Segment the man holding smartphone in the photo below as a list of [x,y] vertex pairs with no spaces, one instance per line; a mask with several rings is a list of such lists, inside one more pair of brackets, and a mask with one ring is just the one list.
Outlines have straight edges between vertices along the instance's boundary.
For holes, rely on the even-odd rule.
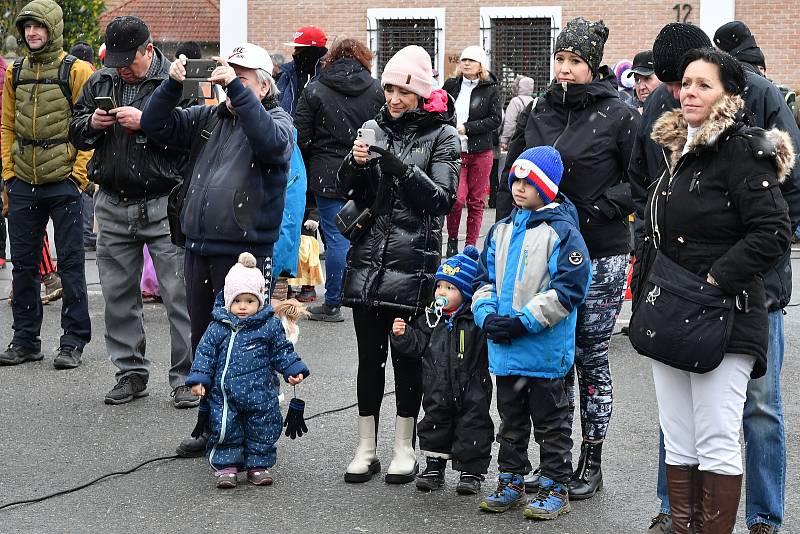
[[61,7],[54,0],[35,0],[25,6],[14,22],[23,39],[25,54],[7,69],[3,89],[2,145],[3,177],[9,200],[8,215],[10,244],[13,263],[13,338],[7,349],[0,354],[0,365],[14,365],[42,359],[40,334],[43,310],[40,295],[40,277],[39,264],[42,258],[42,239],[49,219],[53,220],[55,239],[58,250],[58,270],[63,286],[61,325],[64,330],[54,362],[56,369],[72,369],[80,364],[83,349],[90,339],[91,331],[85,273],[82,227],[74,221],[82,219],[82,192],[87,186],[86,165],[91,153],[78,151],[68,141],[68,128],[73,105],[92,71],[89,65],[66,54],[63,49],[63,16]]
[[149,29],[142,19],[128,16],[115,18],[106,29],[105,68],[96,71],[86,84],[76,105],[70,128],[70,139],[80,149],[95,149],[89,168],[90,179],[100,185],[95,197],[95,215],[99,229],[97,239],[97,260],[105,306],[106,344],[111,361],[118,369],[116,375],[117,383],[105,396],[105,404],[123,404],[148,394],[147,385],[152,364],[145,351],[146,343],[143,323],[140,284],[143,268],[143,247],[147,245],[155,268],[170,327],[171,361],[169,380],[173,405],[177,408],[197,407],[200,399],[185,386],[185,379],[191,367],[189,336],[190,327],[186,301],[182,252],[171,242],[167,220],[167,196],[181,181],[181,170],[186,156],[182,151],[170,149],[149,139],[139,126],[142,111],[156,89],[168,76],[170,62],[153,44]]
[[[249,42],[233,49],[227,58],[214,58],[218,64],[208,80],[225,88],[227,99],[216,107],[194,106],[186,109],[176,108],[186,76],[185,57],[174,61],[170,69],[170,79],[159,86],[143,111],[142,128],[153,139],[188,149],[206,139],[188,163],[191,179],[180,216],[180,226],[186,237],[185,273],[192,330],[192,346],[196,347],[211,320],[211,313],[217,293],[223,288],[225,276],[238,259],[239,254],[246,251],[254,255],[268,285],[266,294],[270,295],[270,283],[273,248],[279,237],[293,145],[293,119],[278,105],[278,90],[271,75],[273,64],[266,50]],[[201,416],[194,434],[198,439],[182,443],[177,450],[182,455],[202,455],[205,448],[204,422]]]

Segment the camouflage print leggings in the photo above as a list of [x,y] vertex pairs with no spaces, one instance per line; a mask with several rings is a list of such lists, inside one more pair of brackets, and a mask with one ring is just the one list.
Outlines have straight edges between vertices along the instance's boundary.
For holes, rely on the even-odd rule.
[[[628,254],[592,259],[593,277],[586,300],[578,311],[576,333],[575,367],[577,371],[580,400],[580,413],[583,440],[601,441],[605,438],[612,411],[612,381],[608,356],[611,336],[616,319],[620,311],[624,296],[626,269],[629,258]],[[566,390],[570,405],[570,425],[572,424],[575,402],[574,372],[570,370],[565,378]]]

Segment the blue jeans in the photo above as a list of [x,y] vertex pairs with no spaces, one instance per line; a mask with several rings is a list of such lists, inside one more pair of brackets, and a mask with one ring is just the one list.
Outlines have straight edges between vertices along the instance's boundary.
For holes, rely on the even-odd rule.
[[94,198],[85,191],[82,195],[83,221],[83,240],[84,246],[96,246],[97,237],[93,230],[94,226]]
[[54,237],[58,258],[57,270],[63,286],[61,325],[63,332],[59,346],[72,346],[82,350],[91,339],[91,329],[85,273],[85,258],[82,235],[82,215],[81,193],[76,183],[69,179],[58,182],[33,185],[17,178],[5,182],[9,198],[9,212],[8,221],[11,259],[13,263],[12,277],[13,295],[13,343],[27,348],[41,350],[40,333],[43,315],[40,288],[41,280],[39,266],[42,259],[42,241],[49,219],[53,221]]
[[[746,521],[748,529],[757,523],[765,523],[778,529],[782,524],[784,513],[784,500],[786,469],[786,453],[783,412],[780,388],[780,375],[784,353],[784,331],[783,310],[769,312],[769,341],[767,355],[768,362],[766,375],[758,379],[749,381],[743,416],[743,429],[745,442],[746,486]],[[661,513],[670,512],[665,471],[663,434],[660,434],[657,494],[661,502]]]
[[343,200],[324,197],[315,194],[317,206],[320,213],[320,222],[325,238],[326,255],[325,260],[326,279],[325,284],[325,304],[330,307],[339,307],[341,299],[343,280],[347,254],[350,244],[348,240],[340,233],[334,222],[335,217],[345,204]]

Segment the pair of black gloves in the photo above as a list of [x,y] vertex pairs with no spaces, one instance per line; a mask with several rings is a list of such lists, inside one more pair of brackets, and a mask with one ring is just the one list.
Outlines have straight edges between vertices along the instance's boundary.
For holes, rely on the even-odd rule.
[[489,315],[485,318],[483,328],[490,340],[500,344],[510,344],[512,340],[517,338],[527,333],[527,329],[518,316],[510,317],[500,316],[494,313]]
[[380,156],[378,163],[383,174],[401,178],[405,175],[408,170],[408,165],[386,149],[375,146],[370,146],[369,151],[379,154]]

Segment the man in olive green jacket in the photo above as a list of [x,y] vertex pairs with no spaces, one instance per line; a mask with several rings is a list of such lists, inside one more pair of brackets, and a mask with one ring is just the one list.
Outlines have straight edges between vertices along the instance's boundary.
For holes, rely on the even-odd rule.
[[83,347],[89,342],[91,333],[84,265],[81,194],[87,183],[86,165],[92,152],[80,152],[67,140],[72,108],[92,70],[87,63],[79,61],[72,64],[62,89],[62,64],[66,55],[63,49],[63,12],[54,0],[33,0],[24,7],[14,22],[23,37],[26,53],[18,74],[13,74],[16,66],[7,68],[3,89],[2,126],[0,132],[2,143],[2,175],[9,198],[8,222],[13,272],[13,338],[6,351],[0,353],[0,365],[14,365],[42,359],[40,333],[43,307],[39,298],[40,277],[38,266],[41,259],[41,238],[51,217],[58,254],[58,269],[64,289],[61,322],[63,330],[54,364],[57,369],[76,368],[80,363]]

